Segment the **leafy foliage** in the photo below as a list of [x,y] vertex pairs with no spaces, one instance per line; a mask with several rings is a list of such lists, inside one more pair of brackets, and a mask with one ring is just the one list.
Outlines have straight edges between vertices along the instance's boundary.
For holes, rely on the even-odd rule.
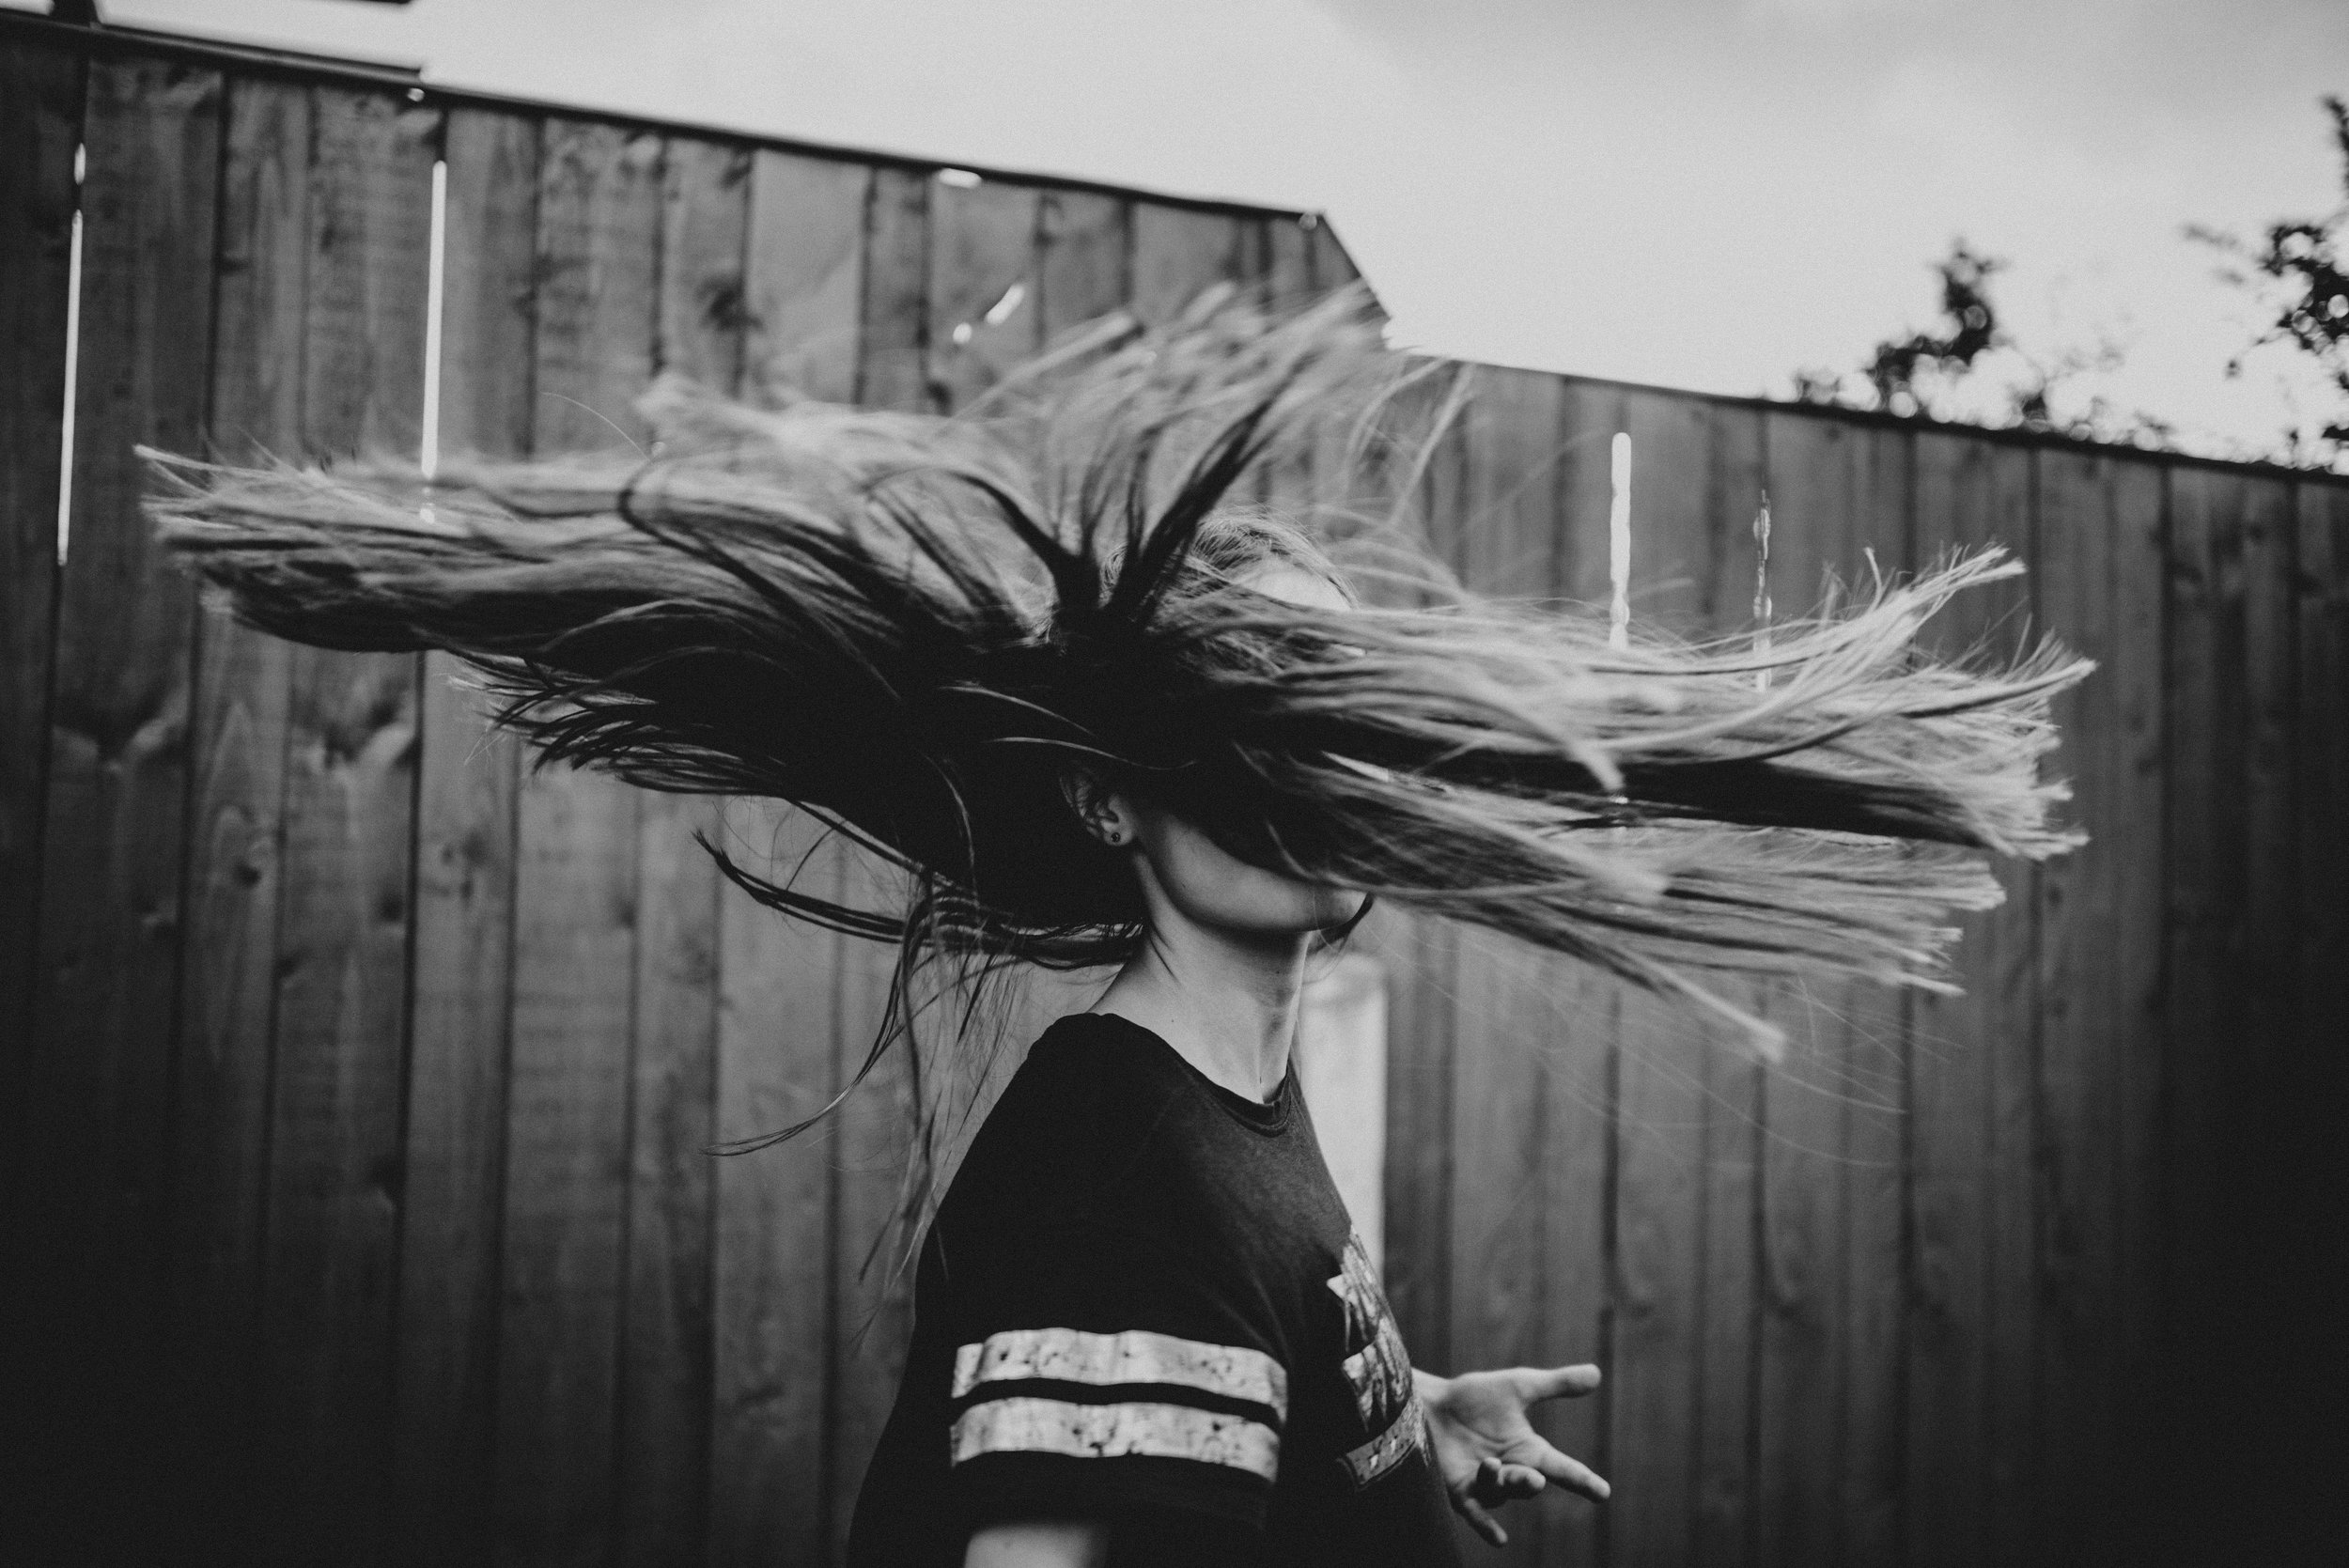
[[2025,349],[2003,323],[1992,293],[1992,279],[2010,263],[1974,249],[1960,236],[1935,267],[1940,288],[1940,313],[1934,328],[1879,341],[1868,360],[1853,373],[1815,367],[1796,371],[1793,387],[1797,400],[1967,423],[2022,427],[2093,439],[2167,447],[2172,435],[2170,427],[2141,412],[2123,412],[2094,396],[2082,406],[2064,395],[2081,377],[2118,369],[2124,352],[2109,336],[2045,352]]
[[2326,460],[2349,456],[2349,102],[2330,94],[2322,101],[2342,164],[2343,202],[2323,217],[2281,218],[2269,223],[2257,241],[2204,225],[2188,225],[2186,236],[2221,253],[2227,259],[2217,276],[2253,297],[2268,318],[2252,343],[2227,364],[2227,375],[2239,378],[2248,353],[2280,343],[2310,361],[2341,401],[2318,428],[2286,431],[2287,458]]

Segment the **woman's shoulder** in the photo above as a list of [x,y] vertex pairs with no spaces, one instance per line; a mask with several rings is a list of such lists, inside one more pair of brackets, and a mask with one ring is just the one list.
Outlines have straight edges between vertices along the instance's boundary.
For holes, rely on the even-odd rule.
[[1152,1035],[1114,1015],[1081,1012],[1059,1018],[1036,1039],[1020,1069],[1013,1076],[988,1124],[1073,1126],[1089,1131],[1114,1129],[1155,1119],[1156,1110],[1181,1086],[1179,1078],[1167,1072]]
[[955,1182],[956,1195],[967,1202],[991,1194],[1012,1200],[1050,1197],[1055,1205],[1089,1206],[1108,1195],[1144,1156],[1170,1097],[1183,1087],[1150,1050],[1151,1039],[1132,1025],[1107,1014],[1076,1014],[1060,1018],[1039,1035],[975,1136]]

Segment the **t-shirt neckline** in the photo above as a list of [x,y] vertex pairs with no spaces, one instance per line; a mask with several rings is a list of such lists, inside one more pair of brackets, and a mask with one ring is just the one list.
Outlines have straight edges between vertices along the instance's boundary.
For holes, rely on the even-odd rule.
[[1106,1019],[1132,1032],[1164,1054],[1190,1080],[1229,1116],[1250,1131],[1269,1135],[1284,1131],[1289,1125],[1296,1088],[1294,1051],[1271,1101],[1256,1101],[1212,1079],[1156,1032],[1117,1013],[1087,1013],[1085,1017]]

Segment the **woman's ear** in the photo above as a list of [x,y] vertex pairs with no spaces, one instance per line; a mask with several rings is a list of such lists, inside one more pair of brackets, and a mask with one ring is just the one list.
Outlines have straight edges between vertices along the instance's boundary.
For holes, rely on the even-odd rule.
[[1085,768],[1064,768],[1059,781],[1066,802],[1087,832],[1100,842],[1112,847],[1122,847],[1132,841],[1134,828],[1124,801],[1108,785],[1098,773]]

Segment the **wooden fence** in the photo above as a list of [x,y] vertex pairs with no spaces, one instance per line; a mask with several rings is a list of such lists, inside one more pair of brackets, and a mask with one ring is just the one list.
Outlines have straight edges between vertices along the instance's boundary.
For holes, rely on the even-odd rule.
[[[720,885],[692,832],[794,835],[757,812],[519,768],[432,659],[321,654],[258,637],[208,613],[144,541],[132,443],[321,457],[420,439],[435,163],[446,178],[439,439],[490,453],[607,444],[647,375],[668,365],[750,396],[782,381],[894,408],[952,408],[1057,329],[1119,304],[1158,316],[1221,277],[1302,293],[1354,274],[1311,218],[757,142],[0,16],[0,1064],[16,1358],[68,1477],[29,1517],[66,1539],[228,1536],[252,1557],[344,1560],[791,1564],[830,1560],[894,1387],[907,1303],[859,1265],[894,1197],[899,1081],[859,1096],[827,1136],[734,1159],[703,1152],[820,1105],[876,1020],[882,955],[770,919]],[[2294,1110],[2312,1103],[2326,969],[2345,953],[2343,548],[2349,485],[2308,476],[1497,369],[1426,476],[1430,526],[1471,582],[1511,593],[1602,598],[1609,436],[1634,437],[1638,613],[1687,629],[1749,625],[1759,496],[1777,513],[1769,577],[1782,609],[1820,583],[1996,538],[2030,558],[2030,578],[1960,605],[1939,635],[1951,648],[2050,629],[2103,664],[2063,712],[2085,852],[2007,878],[2010,903],[1966,932],[1966,995],[1913,1001],[1846,988],[1755,996],[1797,1043],[1766,1071],[1679,1015],[1562,962],[1452,930],[1389,923],[1373,941],[1392,976],[1386,1244],[1391,1290],[1417,1358],[1434,1368],[1597,1358],[1607,1391],[1547,1419],[1555,1437],[1613,1477],[1608,1510],[1547,1497],[1516,1525],[1509,1562],[1961,1563],[2118,1560],[2175,1474],[2140,1469],[2185,1400],[2206,1433],[2248,1423],[2250,1358],[2206,1353],[2290,1227]],[[78,205],[82,263],[69,551],[56,566],[70,241]],[[828,850],[812,876],[866,875]]]

